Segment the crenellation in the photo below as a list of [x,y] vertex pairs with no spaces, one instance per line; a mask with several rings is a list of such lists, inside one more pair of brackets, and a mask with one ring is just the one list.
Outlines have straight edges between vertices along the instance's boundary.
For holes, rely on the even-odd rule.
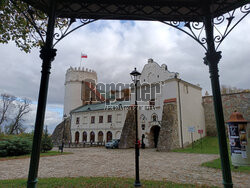
[[[87,80],[93,80],[96,84],[97,82],[97,73],[92,70],[87,68],[75,67],[70,67],[67,71],[65,77],[65,90],[64,109],[64,114],[69,115],[70,111],[77,107],[82,105],[82,98],[81,94],[82,86],[82,81]],[[76,92],[71,92],[74,91]]]

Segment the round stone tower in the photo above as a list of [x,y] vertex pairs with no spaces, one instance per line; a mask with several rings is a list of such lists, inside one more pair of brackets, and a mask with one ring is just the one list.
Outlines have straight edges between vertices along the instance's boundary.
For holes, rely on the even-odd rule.
[[83,93],[82,89],[83,81],[88,81],[92,82],[97,83],[97,73],[94,71],[90,69],[86,69],[78,67],[77,69],[76,67],[74,68],[70,67],[67,71],[66,73],[65,80],[65,85],[64,104],[64,115],[65,113],[68,117],[69,115],[71,110],[83,105],[83,101],[86,99],[83,99]]

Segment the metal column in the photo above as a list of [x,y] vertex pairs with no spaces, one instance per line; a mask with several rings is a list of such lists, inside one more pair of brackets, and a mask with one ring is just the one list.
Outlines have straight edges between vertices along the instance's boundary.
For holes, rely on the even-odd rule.
[[216,122],[218,137],[220,153],[221,165],[222,169],[223,181],[224,187],[229,188],[233,187],[229,158],[228,153],[227,141],[225,129],[225,125],[223,111],[221,96],[219,79],[218,70],[218,64],[221,58],[221,52],[216,52],[214,41],[213,26],[213,22],[212,17],[208,16],[204,18],[204,23],[206,32],[207,46],[207,50],[208,48],[206,55],[204,59],[205,64],[209,66],[209,69],[212,89],[214,105],[214,110]]
[[136,77],[135,84],[135,124],[136,132],[135,149],[135,166],[136,178],[134,184],[135,187],[140,187],[141,185],[139,175],[139,151],[138,134],[138,112],[137,95],[137,79]]
[[42,47],[40,57],[43,61],[42,66],[40,87],[38,101],[37,111],[36,115],[35,128],[34,132],[32,150],[30,162],[29,173],[27,185],[28,188],[35,188],[37,183],[37,178],[39,163],[40,155],[41,141],[43,130],[45,113],[46,107],[48,88],[50,71],[51,67],[51,63],[56,55],[56,49],[53,49],[53,42],[54,30],[55,20],[56,18],[55,13],[56,1],[51,1],[49,12],[49,16],[46,37],[46,42],[44,46]]

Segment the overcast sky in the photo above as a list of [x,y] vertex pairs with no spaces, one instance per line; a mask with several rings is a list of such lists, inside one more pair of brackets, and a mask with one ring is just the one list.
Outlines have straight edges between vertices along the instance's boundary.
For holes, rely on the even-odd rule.
[[[112,82],[130,82],[130,78],[129,73],[136,67],[140,72],[149,58],[153,58],[160,65],[164,63],[168,66],[169,71],[180,73],[180,78],[194,84],[199,84],[203,89],[203,93],[207,90],[211,94],[210,80],[207,66],[203,64],[204,50],[200,45],[188,36],[170,27],[158,22],[132,22],[110,21],[97,21],[78,30],[61,41],[56,47],[57,51],[57,55],[52,64],[45,124],[49,126],[50,133],[61,120],[63,105],[65,72],[70,66],[75,67],[80,65],[80,52],[88,54],[88,59],[83,59],[82,66],[96,71],[98,76],[98,81],[107,83]],[[8,44],[0,44],[1,67],[0,82],[0,93],[8,93],[20,97],[27,97],[33,101],[32,110],[27,118],[26,123],[29,127],[34,124],[38,94],[40,82],[41,60],[39,57],[39,49],[33,49],[31,53],[27,54],[19,50],[13,42]],[[249,33],[250,29],[250,17],[248,16],[243,22],[239,24],[223,42],[219,49],[222,53],[222,58],[219,64],[220,83],[245,89],[250,88],[249,82],[250,78],[249,72],[250,68],[249,58],[250,54],[250,37]]]

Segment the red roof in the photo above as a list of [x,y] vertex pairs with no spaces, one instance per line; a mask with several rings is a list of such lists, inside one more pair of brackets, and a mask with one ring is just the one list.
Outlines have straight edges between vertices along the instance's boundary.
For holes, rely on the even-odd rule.
[[164,103],[167,103],[176,102],[176,98],[171,98],[170,99],[166,99],[165,98]]

